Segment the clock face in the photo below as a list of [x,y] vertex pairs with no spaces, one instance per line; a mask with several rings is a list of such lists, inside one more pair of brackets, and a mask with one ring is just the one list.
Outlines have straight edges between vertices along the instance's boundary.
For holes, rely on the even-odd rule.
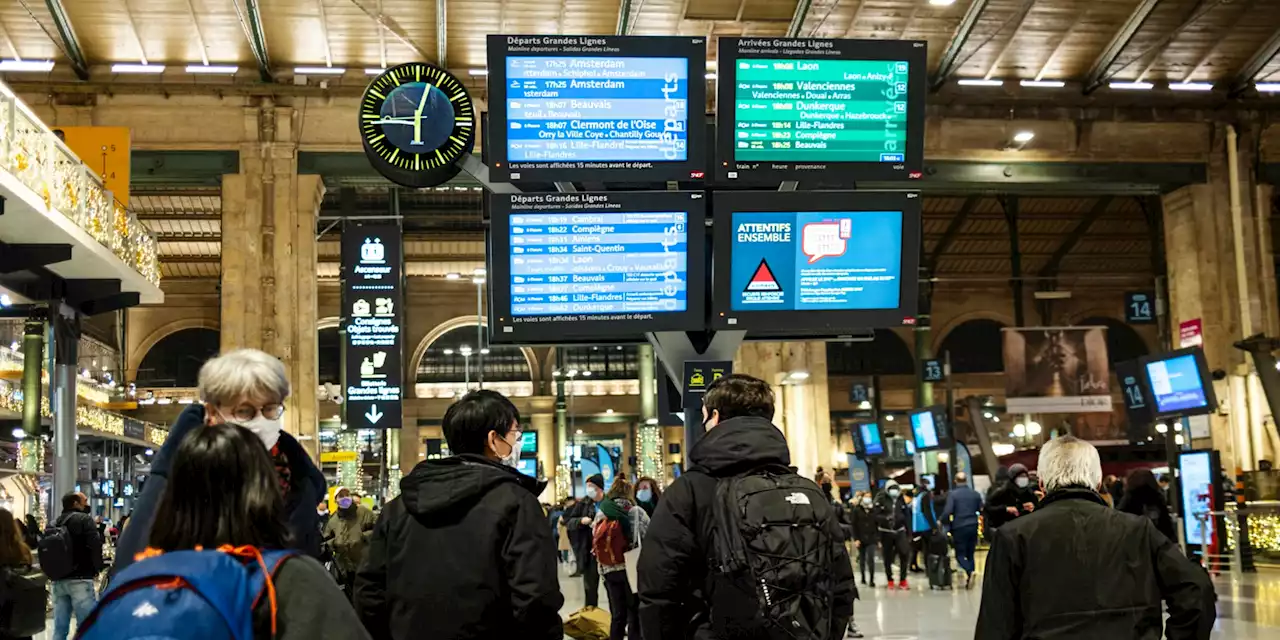
[[472,149],[475,129],[475,110],[466,89],[456,77],[441,69],[425,63],[409,63],[392,67],[374,79],[365,91],[360,104],[360,131],[366,154],[375,168],[392,182],[415,188],[431,187],[446,181],[458,173],[457,161]]

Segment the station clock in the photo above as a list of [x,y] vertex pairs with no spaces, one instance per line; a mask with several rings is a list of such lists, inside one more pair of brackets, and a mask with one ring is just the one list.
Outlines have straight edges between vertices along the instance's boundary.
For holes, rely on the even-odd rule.
[[415,62],[394,66],[374,78],[363,94],[359,110],[359,126],[364,150],[374,168],[392,182],[412,188],[431,187],[447,181],[459,172],[461,158],[472,150],[476,127],[475,108],[465,86],[449,72],[429,64]]

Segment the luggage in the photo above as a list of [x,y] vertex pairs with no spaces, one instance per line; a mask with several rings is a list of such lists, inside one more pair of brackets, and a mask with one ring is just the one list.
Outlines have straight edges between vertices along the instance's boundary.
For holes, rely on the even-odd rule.
[[926,556],[926,566],[930,589],[952,589],[952,573],[949,556],[945,554],[937,555],[931,553]]
[[767,466],[744,475],[719,479],[713,504],[712,570],[710,596],[711,623],[715,637],[776,638],[790,640],[828,640],[834,596],[831,567],[842,541],[838,517],[828,497],[813,482],[782,466]]
[[[297,554],[293,551],[275,551],[263,553],[252,547],[232,548],[228,546],[215,551],[189,550],[153,555],[131,565],[117,575],[77,634],[77,640],[111,640],[169,638],[188,640],[254,640],[253,609],[268,593],[275,594],[269,582],[285,561]],[[275,602],[272,596],[272,625],[274,633]]]
[[611,617],[609,613],[596,607],[587,606],[569,615],[568,619],[564,624],[564,631],[565,635],[576,640],[608,640],[610,636]]
[[24,569],[7,567],[0,570],[0,637],[13,638],[22,638],[40,635],[45,629],[45,618],[49,579],[39,570],[28,567]]

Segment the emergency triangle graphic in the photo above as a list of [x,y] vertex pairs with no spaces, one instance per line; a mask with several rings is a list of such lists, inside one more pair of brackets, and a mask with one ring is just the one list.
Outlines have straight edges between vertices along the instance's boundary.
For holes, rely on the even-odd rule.
[[743,292],[780,292],[782,289],[775,277],[766,260],[762,259],[759,265]]

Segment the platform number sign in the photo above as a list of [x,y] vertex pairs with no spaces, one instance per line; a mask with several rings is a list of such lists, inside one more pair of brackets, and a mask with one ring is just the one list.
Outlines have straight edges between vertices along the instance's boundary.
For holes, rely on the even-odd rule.
[[1130,324],[1153,324],[1156,320],[1155,295],[1151,292],[1128,292],[1125,297],[1125,312],[1126,322]]
[[929,359],[921,361],[921,374],[922,382],[930,383],[945,382],[945,374],[942,361],[937,359]]

